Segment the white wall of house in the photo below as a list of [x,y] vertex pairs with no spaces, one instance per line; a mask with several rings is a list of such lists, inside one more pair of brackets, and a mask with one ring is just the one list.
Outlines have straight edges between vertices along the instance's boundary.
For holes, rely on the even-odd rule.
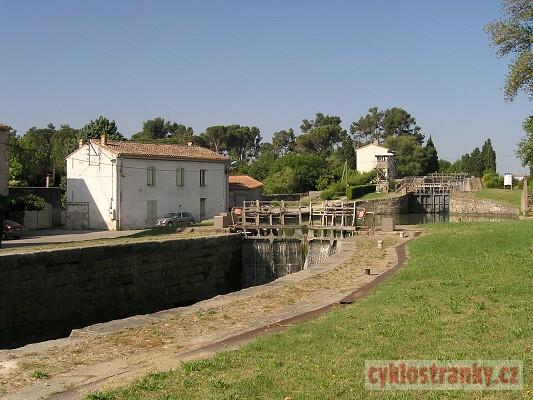
[[[155,220],[170,212],[181,211],[191,213],[197,223],[203,219],[209,219],[227,209],[227,197],[228,189],[227,176],[225,172],[225,162],[143,159],[126,158],[118,160],[120,200],[120,223],[121,229],[132,229],[140,227],[151,227],[155,225]],[[148,186],[148,168],[154,168],[155,174],[155,184]],[[182,173],[179,169],[183,169],[183,177],[182,186],[178,185],[177,175]],[[200,178],[203,170],[205,181],[203,186],[200,185]],[[202,200],[205,207],[203,216],[201,214],[201,204]]]
[[[367,172],[372,170],[376,168],[378,160],[376,156],[382,155],[389,154],[389,149],[387,148],[373,143],[360,148],[356,150],[357,157],[356,158],[357,171],[362,172]],[[391,171],[393,176],[394,166],[394,157],[388,157],[388,171]]]
[[[116,208],[116,168],[113,155],[94,145],[86,144],[67,157],[67,228],[76,229],[92,229],[117,230],[116,219],[112,218],[111,211]],[[89,207],[83,207],[84,202]]]
[[[155,220],[172,211],[186,211],[192,213],[196,221],[207,219],[227,210],[228,186],[225,162],[194,161],[147,158],[118,158],[95,145],[85,145],[67,158],[67,206],[73,212],[67,212],[67,227],[77,229],[84,228],[114,230],[140,229],[154,226]],[[183,168],[183,179],[180,183],[176,175],[180,175]],[[155,179],[149,182],[149,169]],[[201,173],[206,180],[200,184]]]

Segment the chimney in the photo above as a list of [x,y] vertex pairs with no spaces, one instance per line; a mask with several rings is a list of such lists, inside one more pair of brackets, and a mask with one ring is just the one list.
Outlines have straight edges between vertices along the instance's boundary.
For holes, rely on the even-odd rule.
[[188,141],[187,144],[188,146],[192,146],[193,144],[193,142],[192,141]]
[[101,136],[100,144],[101,143],[103,145],[107,145],[107,138],[105,133],[104,132]]
[[83,139],[79,139],[79,148],[82,148],[84,144],[84,140]]

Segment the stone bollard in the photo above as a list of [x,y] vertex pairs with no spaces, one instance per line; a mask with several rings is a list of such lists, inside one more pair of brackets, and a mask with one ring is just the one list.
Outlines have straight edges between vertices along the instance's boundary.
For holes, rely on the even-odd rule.
[[405,236],[403,231],[400,231],[399,233],[399,237],[402,238],[406,237]]
[[378,248],[383,248],[383,240],[378,240],[377,243]]
[[365,275],[370,275],[370,268],[365,268]]

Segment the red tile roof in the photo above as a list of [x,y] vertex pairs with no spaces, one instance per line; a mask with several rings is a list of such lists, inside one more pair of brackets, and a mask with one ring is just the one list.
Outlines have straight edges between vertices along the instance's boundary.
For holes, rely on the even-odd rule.
[[98,145],[116,155],[122,157],[148,158],[171,159],[181,159],[207,161],[215,161],[220,162],[229,160],[228,158],[206,148],[198,146],[179,145],[171,144],[163,144],[143,143],[124,141],[114,141],[108,140],[105,145],[102,145],[99,140],[92,139],[91,143]]
[[229,181],[230,189],[252,189],[264,186],[263,184],[249,176],[245,175],[229,175]]

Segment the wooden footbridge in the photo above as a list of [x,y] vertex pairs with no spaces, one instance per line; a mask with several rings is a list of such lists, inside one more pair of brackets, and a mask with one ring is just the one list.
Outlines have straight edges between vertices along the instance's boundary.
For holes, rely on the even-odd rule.
[[356,207],[354,202],[309,204],[309,206],[303,206],[299,203],[282,201],[278,202],[245,201],[242,208],[234,210],[239,219],[239,226],[243,230],[245,237],[256,237],[282,238],[291,237],[308,240],[344,237],[360,233],[369,233],[374,231],[374,214]]

